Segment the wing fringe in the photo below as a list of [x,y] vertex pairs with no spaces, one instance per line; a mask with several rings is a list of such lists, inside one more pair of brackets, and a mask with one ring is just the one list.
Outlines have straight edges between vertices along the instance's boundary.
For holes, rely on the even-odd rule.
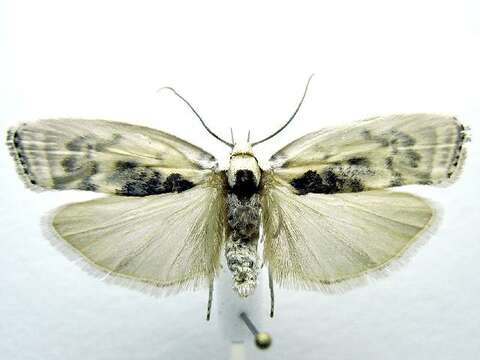
[[23,183],[26,188],[36,192],[41,192],[45,190],[42,187],[35,185],[29,175],[24,165],[24,159],[22,162],[22,158],[25,158],[21,153],[19,148],[16,147],[14,139],[18,128],[11,127],[7,133],[6,144],[8,148],[10,156],[14,159],[16,171]]
[[471,137],[470,128],[462,125],[458,120],[459,119],[453,118],[457,121],[458,131],[458,135],[459,139],[456,151],[455,151],[451,162],[450,163],[448,171],[447,170],[448,177],[446,180],[438,184],[435,184],[436,186],[445,187],[450,185],[456,182],[463,172],[465,160],[467,156],[467,148],[465,144],[471,141]]

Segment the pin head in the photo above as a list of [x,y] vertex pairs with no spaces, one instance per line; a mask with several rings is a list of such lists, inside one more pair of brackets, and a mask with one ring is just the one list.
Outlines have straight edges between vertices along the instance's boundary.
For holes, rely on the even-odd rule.
[[258,332],[255,336],[255,342],[258,348],[259,347],[261,349],[266,349],[271,345],[272,341],[271,335],[266,332]]

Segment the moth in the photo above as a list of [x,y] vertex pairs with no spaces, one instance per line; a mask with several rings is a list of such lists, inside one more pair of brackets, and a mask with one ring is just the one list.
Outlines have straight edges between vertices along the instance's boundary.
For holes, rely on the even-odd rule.
[[[281,287],[318,290],[333,292],[351,287],[391,268],[404,255],[412,250],[435,220],[435,210],[429,201],[408,193],[388,190],[395,187],[411,184],[435,185],[452,183],[458,176],[465,158],[465,142],[469,139],[467,130],[455,117],[435,114],[404,114],[374,117],[348,125],[310,133],[287,145],[271,157],[268,169],[259,166],[253,147],[270,139],[281,131],[293,120],[303,101],[308,87],[307,83],[302,99],[287,123],[270,136],[258,141],[226,141],[211,131],[188,101],[171,88],[194,112],[211,135],[231,148],[229,168],[220,169],[215,158],[204,150],[172,135],[150,128],[103,120],[63,119],[47,119],[23,124],[9,131],[7,142],[20,174],[28,187],[36,189],[75,189],[99,192],[110,195],[99,199],[66,205],[56,210],[51,218],[51,227],[58,240],[57,244],[68,254],[83,261],[92,273],[129,285],[139,285],[154,292],[173,292],[185,289],[209,288],[207,320],[210,316],[214,278],[219,271],[222,250],[232,277],[233,289],[241,297],[250,297],[257,285],[257,277],[263,265],[268,267],[272,317],[274,306],[273,283]],[[263,252],[259,253],[259,243],[263,244]]]

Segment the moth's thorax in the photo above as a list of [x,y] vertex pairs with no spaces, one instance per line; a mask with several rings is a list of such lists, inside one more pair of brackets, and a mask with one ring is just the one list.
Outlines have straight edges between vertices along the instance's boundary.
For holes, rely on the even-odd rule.
[[240,142],[235,144],[230,156],[230,162],[228,172],[227,170],[228,183],[231,188],[253,186],[257,189],[260,182],[261,171],[258,165],[258,162],[253,153],[251,144],[247,142]]

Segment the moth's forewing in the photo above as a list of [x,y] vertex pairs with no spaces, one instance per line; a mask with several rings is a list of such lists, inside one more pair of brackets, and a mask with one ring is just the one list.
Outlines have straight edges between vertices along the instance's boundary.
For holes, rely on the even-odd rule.
[[292,185],[298,194],[305,194],[310,192],[321,193],[357,192],[413,184],[440,184],[454,181],[460,172],[465,155],[464,144],[468,137],[464,127],[454,117],[432,114],[411,114],[371,118],[341,127],[322,130],[305,136],[288,145],[271,157],[271,162],[275,176]]
[[153,129],[116,122],[100,120],[65,119],[48,119],[24,124],[10,130],[7,142],[17,164],[17,168],[28,186],[49,189],[77,189],[132,196],[143,196],[164,193],[184,191],[206,181],[217,163],[214,157],[201,149],[171,135]]

